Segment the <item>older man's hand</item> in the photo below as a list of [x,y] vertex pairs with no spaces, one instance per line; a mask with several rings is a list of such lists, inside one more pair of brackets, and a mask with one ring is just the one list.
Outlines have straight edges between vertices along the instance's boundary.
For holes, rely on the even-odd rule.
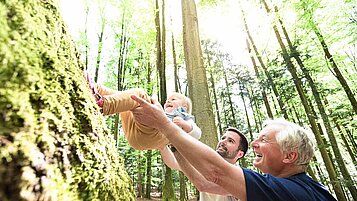
[[151,99],[151,103],[150,103],[139,97],[135,95],[132,95],[131,98],[138,103],[139,103],[140,106],[133,110],[132,110],[135,120],[136,121],[140,123],[149,127],[155,128],[160,130],[162,128],[168,123],[170,123],[170,121],[166,116],[161,105],[160,104],[156,99]]

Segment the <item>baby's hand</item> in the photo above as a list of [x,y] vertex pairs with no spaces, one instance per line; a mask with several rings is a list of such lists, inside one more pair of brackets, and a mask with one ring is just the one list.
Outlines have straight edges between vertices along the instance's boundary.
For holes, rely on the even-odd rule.
[[190,122],[186,121],[182,118],[178,116],[177,116],[173,118],[173,123],[174,123],[181,128],[186,132],[188,133],[189,132],[192,130],[192,126]]

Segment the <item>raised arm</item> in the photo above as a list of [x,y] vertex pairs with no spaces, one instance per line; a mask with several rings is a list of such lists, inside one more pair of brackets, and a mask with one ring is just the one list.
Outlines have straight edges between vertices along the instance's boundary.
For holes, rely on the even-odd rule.
[[215,194],[224,195],[229,195],[229,193],[220,186],[214,183],[209,181],[191,165],[180,153],[181,152],[176,151],[174,154],[176,160],[181,170],[185,175],[198,190],[198,191],[202,192],[206,192]]
[[181,170],[179,165],[174,155],[170,149],[169,150],[168,146],[164,146],[163,148],[159,149],[162,159],[166,165],[172,169],[179,170]]
[[167,137],[170,141],[188,162],[209,181],[215,183],[240,200],[245,201],[246,199],[246,192],[244,175],[242,169],[227,162],[222,157],[209,147],[197,140],[192,140],[192,137],[188,135],[183,130],[167,119],[160,105],[156,100],[152,100],[151,104],[140,98],[134,95],[131,97],[139,103],[140,107],[132,111],[134,115],[135,120],[140,123],[157,129]]

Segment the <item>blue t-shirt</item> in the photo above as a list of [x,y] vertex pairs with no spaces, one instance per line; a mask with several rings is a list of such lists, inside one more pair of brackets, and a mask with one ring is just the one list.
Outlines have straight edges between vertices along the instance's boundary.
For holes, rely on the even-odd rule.
[[243,168],[246,184],[247,201],[336,201],[336,200],[323,185],[315,181],[305,173],[301,173],[285,178],[278,178],[268,174],[264,175],[258,173],[248,169]]

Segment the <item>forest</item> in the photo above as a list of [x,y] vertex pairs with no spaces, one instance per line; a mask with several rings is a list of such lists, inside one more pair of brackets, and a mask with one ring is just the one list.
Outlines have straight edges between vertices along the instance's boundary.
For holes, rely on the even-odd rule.
[[[171,92],[179,92],[191,98],[196,123],[202,130],[200,141],[215,149],[218,141],[227,127],[235,127],[242,131],[250,142],[256,139],[266,119],[283,118],[311,130],[316,144],[315,154],[307,169],[308,175],[326,186],[336,199],[342,201],[357,201],[357,103],[356,99],[357,79],[357,0],[349,0],[176,0],[42,0],[6,0],[0,2],[0,27],[0,80],[3,84],[0,88],[0,108],[2,115],[0,121],[0,200],[197,200],[198,191],[182,172],[171,169],[163,163],[159,150],[135,150],[128,143],[124,135],[119,114],[102,116],[83,75],[83,71],[89,72],[96,82],[119,91],[135,88],[142,88],[163,105]],[[244,159],[239,161],[239,165],[256,170],[252,163],[255,156],[250,147]]]

